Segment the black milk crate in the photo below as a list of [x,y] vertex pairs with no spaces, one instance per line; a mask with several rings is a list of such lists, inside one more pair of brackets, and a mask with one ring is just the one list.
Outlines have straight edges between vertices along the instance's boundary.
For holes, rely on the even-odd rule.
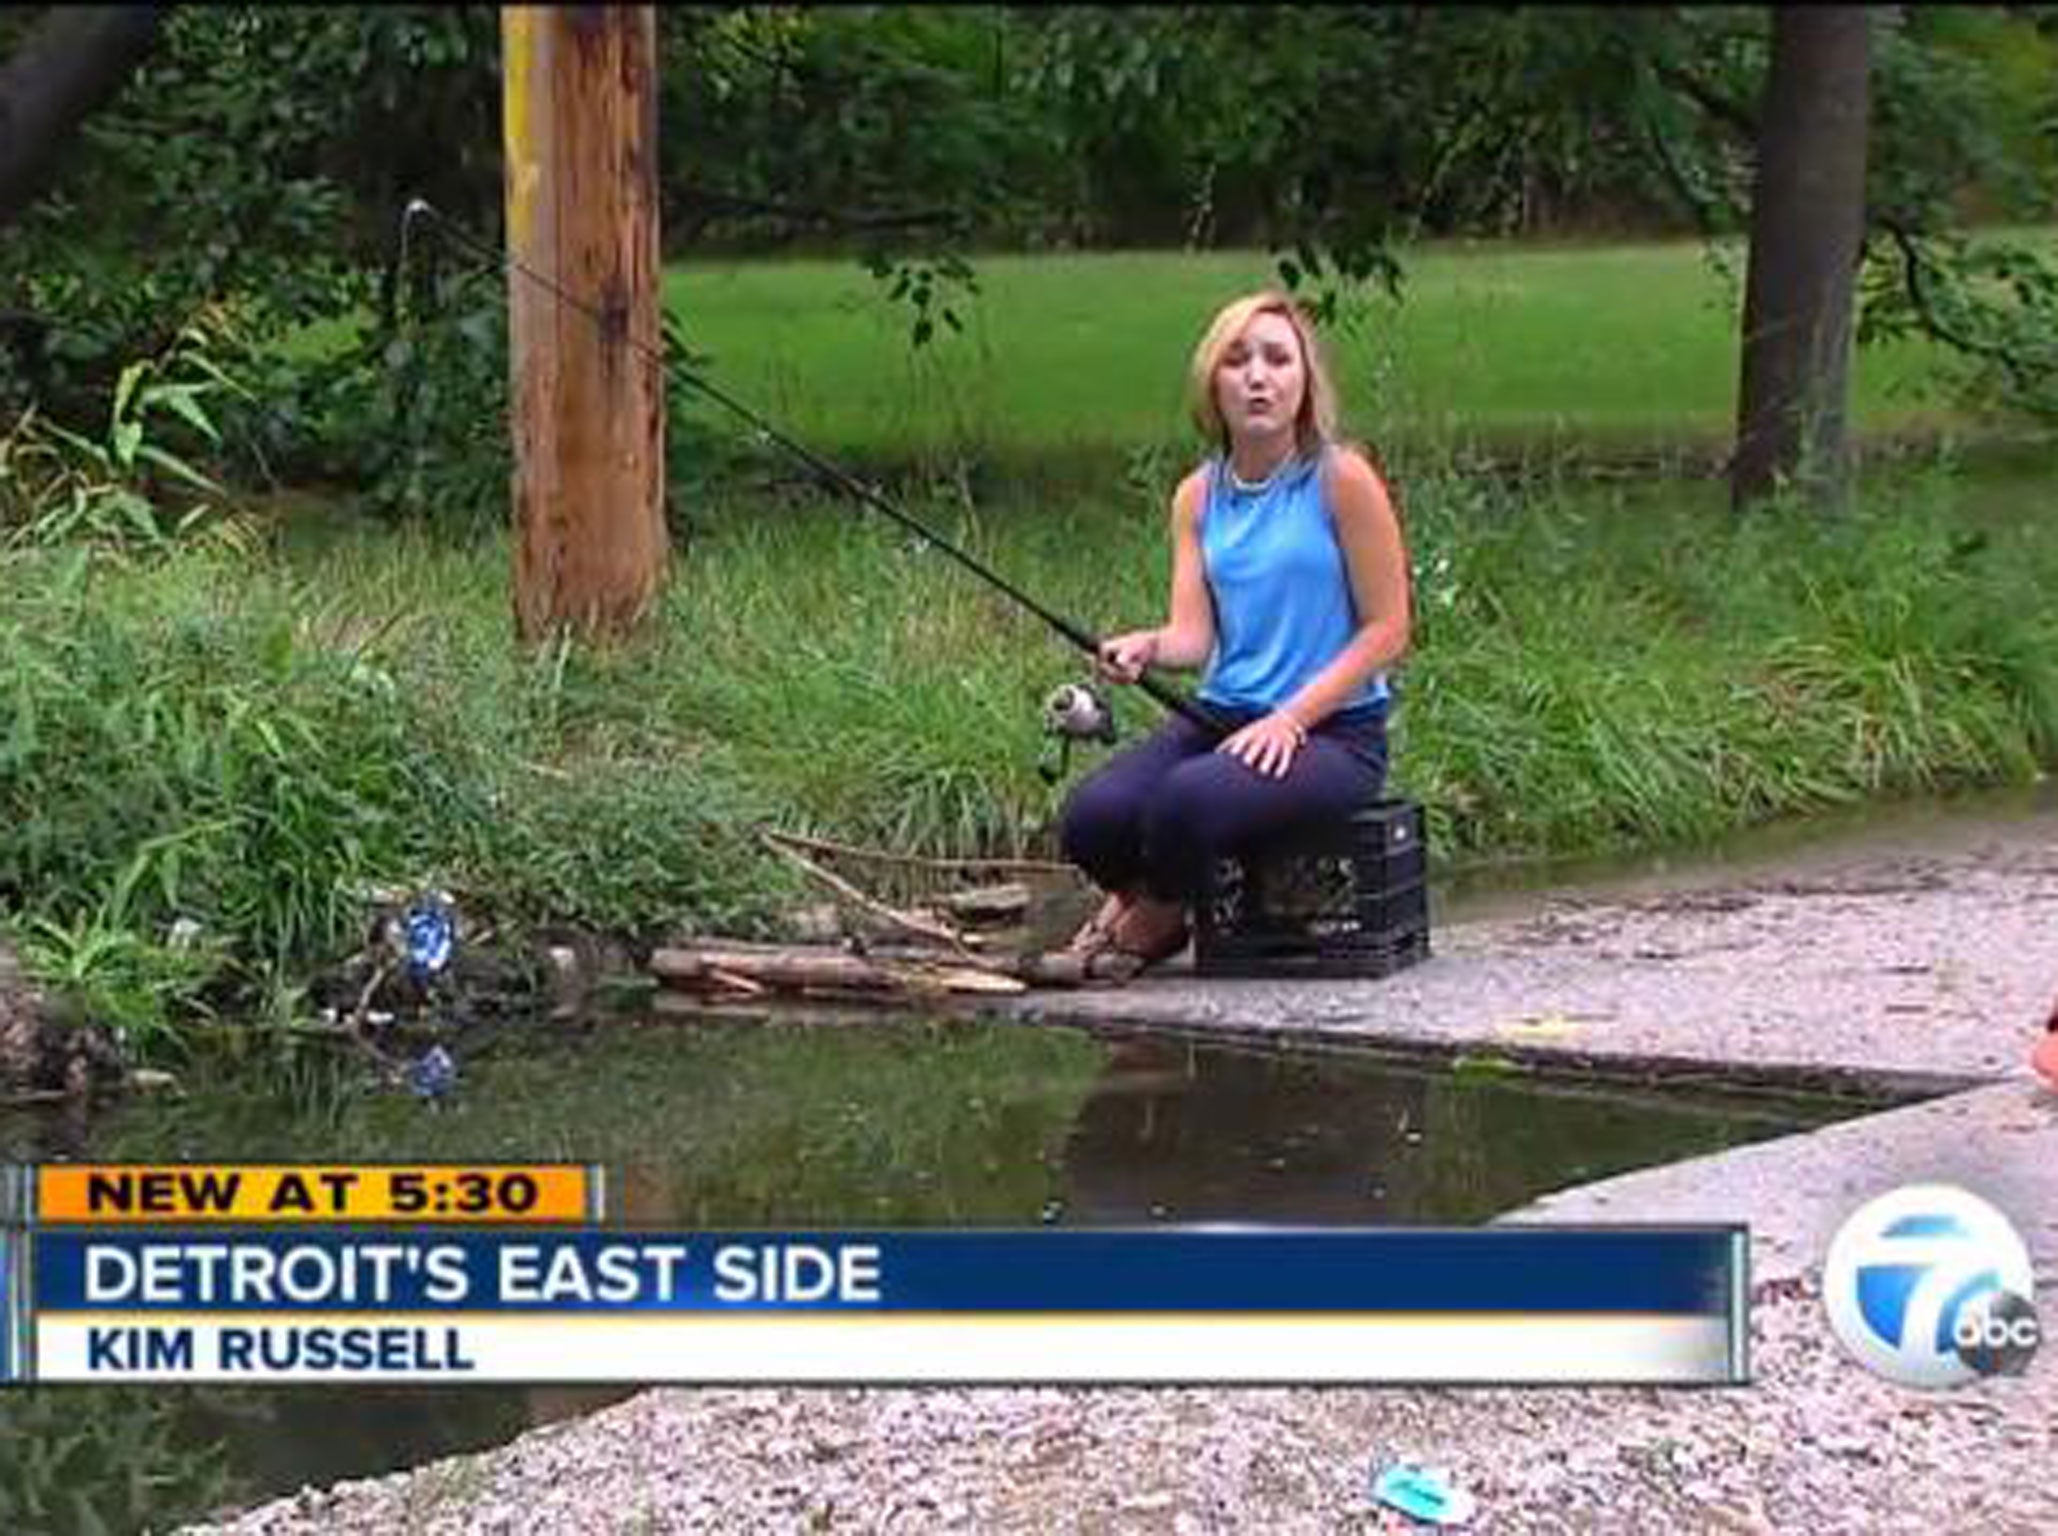
[[1386,976],[1429,956],[1429,939],[1424,822],[1419,804],[1399,799],[1380,801],[1347,819],[1215,864],[1195,906],[1195,973],[1217,976]]

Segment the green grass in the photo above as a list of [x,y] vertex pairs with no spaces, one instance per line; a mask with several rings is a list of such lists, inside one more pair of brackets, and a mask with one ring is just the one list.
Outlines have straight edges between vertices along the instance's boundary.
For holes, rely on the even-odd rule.
[[[978,292],[954,301],[965,323],[917,350],[909,345],[910,315],[851,258],[685,262],[666,269],[663,298],[696,349],[712,358],[709,377],[788,433],[831,456],[879,466],[966,461],[1075,481],[1143,448],[1187,450],[1182,398],[1186,363],[1208,317],[1227,299],[1277,280],[1270,256],[1254,251],[985,254],[975,258]],[[1417,463],[1461,449],[1706,462],[1727,451],[1734,427],[1743,272],[1742,244],[1683,242],[1596,246],[1445,242],[1405,252],[1401,301],[1368,291],[1352,323],[1329,336],[1350,429]],[[1954,403],[1949,354],[1927,342],[1909,340],[1858,349],[1853,362],[1853,422],[1862,439],[1879,441],[1977,435],[1982,426]],[[332,350],[349,332],[345,322],[308,327],[285,344],[297,356]],[[2048,241],[2051,231],[2005,230],[1993,235]],[[737,423],[703,404],[729,430]]]
[[[982,257],[976,262],[980,291],[966,311],[966,328],[914,353],[907,344],[907,318],[852,261],[686,264],[668,270],[665,293],[720,383],[793,434],[833,452],[887,460],[963,451],[1017,462],[1079,454],[1100,457],[1184,439],[1181,395],[1186,362],[1206,320],[1219,304],[1273,278],[1263,252]],[[1698,243],[1596,248],[1432,247],[1410,256],[1403,303],[1375,302],[1358,328],[1333,340],[1350,425],[1385,445],[1424,452],[1454,446],[1575,446],[1607,452],[1720,448],[1734,423],[1742,253],[1725,247],[1726,278]],[[1855,420],[1863,433],[1894,436],[1960,423],[1934,389],[1935,350],[1920,343],[1863,350],[1854,369]]]
[[[681,926],[759,934],[810,892],[752,838],[758,823],[931,854],[1050,854],[1063,792],[1038,778],[1040,701],[1080,658],[1001,597],[860,506],[763,480],[761,459],[703,457],[664,601],[631,643],[526,653],[510,643],[508,538],[392,526],[306,496],[313,515],[252,520],[273,529],[119,558],[55,546],[0,551],[0,913],[38,973],[75,982],[136,1036],[177,1006],[289,978],[351,938],[354,886],[439,881],[504,915],[658,934]],[[1417,580],[1418,642],[1401,678],[1395,785],[1428,805],[1439,857],[1459,862],[1670,844],[1875,796],[2024,780],[2058,758],[2058,528],[2043,514],[2052,477],[2041,458],[1955,471],[1938,457],[1873,458],[1853,516],[1823,524],[1789,508],[1732,518],[1717,480],[1586,480],[1560,455],[1517,456],[1522,478],[1481,472],[1464,447],[1569,435],[1585,451],[1722,439],[1733,371],[1720,291],[1693,247],[1424,253],[1407,307],[1346,341],[1346,371],[1384,378],[1397,462]],[[1155,622],[1163,610],[1165,499],[1191,448],[1175,447],[1180,369],[1194,329],[1218,300],[1264,276],[1253,257],[1098,256],[982,263],[985,292],[968,334],[911,358],[894,317],[851,266],[799,263],[677,273],[729,386],[831,452],[910,466],[903,503],[1055,610],[1098,632]],[[1907,426],[1892,396],[1921,377],[1920,352],[1902,348],[1861,369],[1860,420],[1877,434]],[[174,954],[163,940],[175,917],[199,917],[206,942]],[[1131,736],[1157,719],[1147,701],[1120,695],[1116,713]]]
[[[1080,665],[1061,643],[945,560],[843,502],[741,494],[707,511],[647,629],[627,645],[523,652],[509,642],[507,540],[456,543],[349,520],[301,521],[266,550],[202,544],[161,557],[78,566],[66,551],[20,552],[0,563],[0,651],[15,705],[0,747],[0,898],[38,967],[91,980],[133,1033],[216,982],[163,947],[174,917],[197,917],[228,977],[288,976],[349,944],[354,885],[441,881],[501,918],[566,921],[653,935],[682,927],[760,934],[810,892],[751,837],[760,822],[927,854],[1049,854],[1062,792],[1037,777],[1039,700]],[[1823,524],[1786,509],[1734,520],[1714,485],[1513,483],[1452,470],[1415,477],[1406,489],[1421,622],[1402,684],[1394,784],[1428,805],[1438,857],[1448,863],[1672,844],[1872,797],[2026,780],[2058,758],[2058,538],[2037,483],[1903,466],[1870,481],[1852,517]],[[970,502],[947,484],[910,494],[913,508],[1055,607],[1098,629],[1152,621],[1163,603],[1163,483],[1142,476],[1055,506],[1020,488]],[[1156,709],[1125,694],[1117,712],[1130,737],[1156,723]]]

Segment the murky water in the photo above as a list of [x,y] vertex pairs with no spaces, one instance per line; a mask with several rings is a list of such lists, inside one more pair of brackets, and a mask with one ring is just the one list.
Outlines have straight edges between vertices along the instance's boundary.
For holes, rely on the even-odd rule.
[[[1609,1092],[1481,1072],[1410,1072],[1330,1053],[1294,1056],[1158,1036],[1109,1036],[1017,1025],[873,1019],[860,1023],[611,1024],[597,1031],[541,1030],[473,1050],[455,1102],[438,1109],[334,1071],[311,1069],[282,1097],[197,1084],[175,1101],[130,1104],[93,1122],[49,1115],[0,1118],[0,1152],[10,1159],[569,1158],[607,1162],[630,1221],[653,1226],[1071,1224],[1227,1219],[1313,1223],[1481,1221],[1561,1186],[1817,1125],[1865,1107],[1856,1103]],[[524,1429],[624,1397],[626,1389],[433,1388],[31,1392],[0,1398],[0,1481],[81,1491],[114,1530],[502,1443]],[[19,1461],[85,1430],[70,1471]],[[166,1481],[138,1490],[121,1463],[143,1454]],[[57,1503],[48,1528],[85,1527]]]

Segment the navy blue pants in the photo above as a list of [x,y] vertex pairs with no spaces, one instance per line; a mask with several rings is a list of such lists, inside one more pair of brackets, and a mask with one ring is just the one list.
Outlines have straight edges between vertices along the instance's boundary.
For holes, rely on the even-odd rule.
[[1174,715],[1150,738],[1115,755],[1074,790],[1065,807],[1059,832],[1063,853],[1105,890],[1141,889],[1159,899],[1188,901],[1196,894],[1209,863],[1273,836],[1346,816],[1380,797],[1388,761],[1384,710],[1366,710],[1320,723],[1282,778],[1269,777],[1215,747],[1224,736]]

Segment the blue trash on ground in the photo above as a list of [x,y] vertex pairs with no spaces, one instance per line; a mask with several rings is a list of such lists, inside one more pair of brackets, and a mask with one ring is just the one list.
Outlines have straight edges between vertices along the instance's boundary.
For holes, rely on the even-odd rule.
[[441,1099],[456,1085],[458,1072],[456,1060],[444,1046],[437,1044],[430,1047],[408,1067],[408,1081],[410,1088],[420,1097],[431,1100]]
[[1398,1510],[1419,1521],[1440,1526],[1454,1526],[1464,1524],[1477,1509],[1472,1495],[1454,1486],[1443,1472],[1409,1463],[1395,1463],[1378,1472],[1372,1480],[1371,1493],[1375,1501]]
[[409,906],[403,920],[405,959],[409,973],[418,982],[423,982],[441,973],[449,964],[455,948],[455,924],[448,904],[435,896],[422,896]]

